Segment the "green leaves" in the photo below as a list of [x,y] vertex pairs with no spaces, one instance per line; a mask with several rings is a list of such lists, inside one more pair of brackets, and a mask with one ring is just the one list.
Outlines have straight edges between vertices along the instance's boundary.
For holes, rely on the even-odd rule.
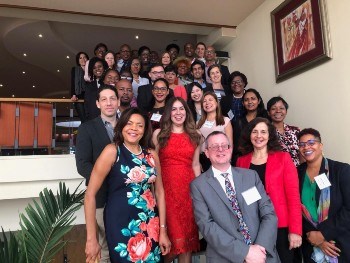
[[[20,214],[20,224],[21,230],[16,238],[11,232],[9,241],[3,231],[2,235],[4,240],[0,245],[0,262],[5,263],[23,263],[21,262],[34,263],[49,262],[54,258],[55,254],[65,246],[68,241],[63,241],[62,237],[72,229],[72,224],[75,219],[74,213],[83,205],[83,200],[85,191],[78,191],[79,185],[71,195],[69,190],[64,183],[60,182],[56,198],[51,190],[45,188],[39,195],[40,204],[34,200],[32,205],[30,204],[25,208],[26,214]],[[15,254],[19,256],[16,259]]]

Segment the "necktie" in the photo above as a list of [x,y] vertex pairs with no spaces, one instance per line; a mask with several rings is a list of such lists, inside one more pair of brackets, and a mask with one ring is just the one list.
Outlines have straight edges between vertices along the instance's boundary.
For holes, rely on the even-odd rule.
[[239,222],[239,228],[244,238],[244,240],[247,245],[249,245],[253,242],[251,242],[251,238],[248,227],[245,222],[236,197],[236,193],[230,182],[228,177],[230,173],[223,173],[221,174],[225,179],[225,186],[226,194],[229,200],[230,201],[235,214]]

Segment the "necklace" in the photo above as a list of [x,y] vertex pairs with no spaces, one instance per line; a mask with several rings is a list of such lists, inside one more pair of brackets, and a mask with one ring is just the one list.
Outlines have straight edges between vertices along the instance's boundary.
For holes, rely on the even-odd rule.
[[124,147],[130,152],[135,155],[140,155],[142,152],[142,147],[139,145],[138,145],[140,149],[140,152],[138,153],[134,153],[127,147],[125,143],[123,143]]

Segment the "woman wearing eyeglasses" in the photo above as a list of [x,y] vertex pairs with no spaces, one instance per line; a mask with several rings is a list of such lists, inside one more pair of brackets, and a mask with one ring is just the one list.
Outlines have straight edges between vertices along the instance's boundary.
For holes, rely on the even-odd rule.
[[153,98],[152,101],[153,108],[152,109],[148,114],[149,117],[151,121],[152,130],[154,131],[159,128],[160,128],[160,123],[162,116],[164,112],[165,105],[167,101],[172,95],[169,94],[169,85],[166,79],[162,78],[158,78],[160,79],[155,80],[153,84],[152,91]]
[[179,97],[172,97],[167,103],[165,107],[160,129],[156,130],[153,135],[153,141],[159,154],[161,166],[162,176],[165,194],[168,235],[172,245],[171,251],[165,262],[171,262],[177,255],[179,263],[191,263],[191,253],[199,250],[199,244],[198,229],[195,222],[190,194],[190,184],[195,177],[200,175],[199,153],[200,149],[201,136],[197,130],[191,113],[185,101]]
[[278,220],[278,230],[276,248],[282,263],[290,263],[297,262],[293,259],[294,255],[293,248],[301,247],[302,241],[302,226],[301,205],[299,191],[298,175],[295,167],[289,154],[282,151],[274,127],[267,119],[258,117],[248,123],[242,134],[240,145],[240,149],[244,155],[238,158],[237,163],[237,167],[245,168],[255,170],[258,174],[264,186],[267,193],[270,197],[275,209]]
[[316,129],[308,128],[301,131],[298,136],[299,142],[299,151],[305,162],[298,167],[302,206],[303,220],[303,243],[302,248],[304,263],[325,262],[336,262],[341,263],[350,262],[350,165],[328,159],[323,156],[323,146],[320,134]]
[[132,74],[132,84],[134,96],[136,99],[138,95],[138,87],[140,86],[149,84],[149,80],[150,79],[141,77],[139,73],[140,73],[141,67],[141,63],[139,58],[133,58],[131,62],[130,69],[130,70]]

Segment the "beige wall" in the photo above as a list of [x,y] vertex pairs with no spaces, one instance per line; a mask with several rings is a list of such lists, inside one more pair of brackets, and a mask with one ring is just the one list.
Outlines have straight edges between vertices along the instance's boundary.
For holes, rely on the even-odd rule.
[[286,99],[290,106],[286,122],[303,128],[312,127],[319,130],[323,138],[325,156],[344,162],[350,162],[350,77],[350,38],[349,33],[350,17],[348,13],[350,9],[350,2],[346,0],[328,0],[327,4],[333,55],[333,59],[301,74],[277,84],[275,83],[274,61],[270,12],[283,1],[279,0],[270,0],[265,2],[239,25],[237,31],[237,38],[224,49],[230,51],[231,62],[230,69],[244,72],[248,78],[248,87],[258,89],[261,93],[265,103],[273,96],[281,95]]

